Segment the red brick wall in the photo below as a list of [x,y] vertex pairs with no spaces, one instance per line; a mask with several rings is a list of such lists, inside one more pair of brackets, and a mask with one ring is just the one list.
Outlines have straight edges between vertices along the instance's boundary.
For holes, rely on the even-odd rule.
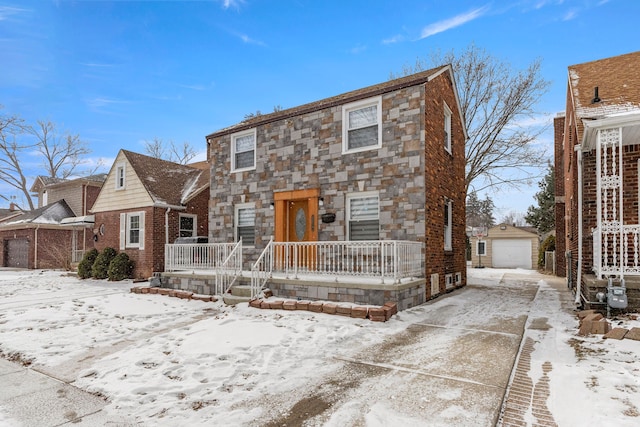
[[[27,268],[58,269],[69,267],[71,261],[72,239],[72,230],[67,230],[40,228],[37,231],[37,239],[36,237],[36,228],[24,228],[26,229],[6,230],[0,232],[0,261],[2,266],[6,266],[5,252],[7,240],[16,239],[22,239],[26,238],[29,242],[29,251]],[[80,249],[82,246],[81,239],[82,235],[80,230],[78,245]]]
[[562,277],[566,276],[566,259],[565,254],[566,249],[565,212],[565,188],[564,181],[565,177],[564,172],[564,148],[563,143],[564,139],[565,117],[556,117],[554,120],[554,160],[555,182],[555,220],[556,242],[556,274]]
[[[431,298],[430,275],[438,272],[441,292],[445,289],[445,274],[454,274],[458,272],[462,273],[462,284],[466,283],[465,185],[465,139],[452,85],[449,75],[445,73],[425,85],[425,188],[426,196],[425,241],[425,270],[427,281],[426,298]],[[444,212],[446,199],[453,200],[452,235],[452,251],[444,251]],[[444,101],[452,112],[452,155],[446,151],[444,145]]]

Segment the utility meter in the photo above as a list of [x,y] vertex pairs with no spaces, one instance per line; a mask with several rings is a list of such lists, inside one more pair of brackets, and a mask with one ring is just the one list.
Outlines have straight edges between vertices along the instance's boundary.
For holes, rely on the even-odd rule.
[[628,301],[627,300],[626,288],[619,286],[610,286],[607,290],[607,302],[609,307],[617,309],[623,309],[627,308]]

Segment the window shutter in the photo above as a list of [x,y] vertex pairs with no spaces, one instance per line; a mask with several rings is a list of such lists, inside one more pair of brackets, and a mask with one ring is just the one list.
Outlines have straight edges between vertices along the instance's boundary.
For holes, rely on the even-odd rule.
[[145,246],[145,212],[141,212],[139,213],[140,217],[140,230],[139,237],[140,235],[139,244],[139,248],[140,250],[144,250]]
[[126,246],[126,228],[127,218],[125,213],[121,213],[120,216],[120,243],[119,248],[120,250],[124,250]]

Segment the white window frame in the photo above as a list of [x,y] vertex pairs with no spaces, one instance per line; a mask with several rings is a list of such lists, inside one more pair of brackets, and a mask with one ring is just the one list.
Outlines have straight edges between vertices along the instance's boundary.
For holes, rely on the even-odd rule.
[[124,162],[119,162],[121,163],[116,164],[115,175],[115,190],[122,190],[126,188],[126,168]]
[[[448,251],[452,251],[452,226],[453,206],[453,202],[449,199],[445,199],[445,205],[444,242],[444,250]],[[449,214],[446,214],[447,210]]]
[[462,283],[462,277],[461,272],[456,272],[455,275],[455,284],[457,284],[457,285]]
[[[236,133],[231,135],[231,141],[230,145],[231,155],[231,172],[239,172],[251,170],[255,170],[257,158],[256,159],[257,145],[257,132],[255,128],[249,130]],[[239,168],[236,167],[236,139],[249,135],[253,135],[253,165],[249,167]],[[247,150],[243,152],[251,151],[252,150]]]
[[237,242],[239,239],[238,231],[239,219],[239,211],[246,209],[254,209],[254,225],[253,223],[254,231],[254,243],[247,243],[243,242],[243,246],[247,246],[251,247],[255,246],[255,238],[257,235],[256,228],[255,215],[256,211],[255,207],[255,203],[244,203],[235,205],[234,210],[234,242]]
[[[179,214],[178,225],[178,236],[181,237],[196,237],[198,233],[197,232],[197,215],[193,214],[185,214],[181,213]],[[182,218],[192,218],[193,220],[193,227],[191,236],[182,236],[182,233],[183,229],[181,228]]]
[[379,225],[378,226],[380,229],[380,199],[378,191],[368,191],[364,192],[350,193],[346,195],[346,234],[348,240],[352,240],[350,224],[352,220],[351,203],[353,200],[374,197],[378,198],[378,208],[376,212],[376,217],[367,218],[367,220],[377,220]]
[[[487,254],[487,242],[484,240],[480,240],[480,239],[476,241],[476,255],[479,256],[486,256]],[[483,246],[483,251],[484,252],[480,253],[480,247],[482,242]]]
[[445,101],[444,106],[444,130],[445,134],[444,145],[445,150],[450,154],[452,154],[452,137],[451,133],[452,123],[452,112]]
[[[359,101],[344,105],[342,109],[342,142],[342,154],[360,152],[382,148],[382,98],[379,96],[374,98],[370,98],[365,100]],[[375,105],[377,108],[376,114],[377,126],[377,144],[350,149],[348,137],[349,133],[349,113],[358,110],[369,107]]]
[[[120,249],[122,250],[130,248],[136,248],[142,250],[144,249],[145,229],[145,212],[143,211],[136,212],[122,213],[120,215]],[[138,242],[131,242],[131,228],[130,226],[132,217],[139,217],[138,230],[139,230],[138,237]]]

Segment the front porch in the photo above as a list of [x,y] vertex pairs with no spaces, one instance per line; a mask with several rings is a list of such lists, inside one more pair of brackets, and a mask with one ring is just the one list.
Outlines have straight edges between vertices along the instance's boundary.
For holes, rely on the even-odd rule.
[[233,286],[244,286],[250,289],[250,298],[258,297],[264,288],[268,288],[277,296],[294,299],[321,300],[368,305],[381,305],[389,301],[396,302],[401,310],[421,304],[426,300],[425,287],[423,245],[418,242],[396,241],[297,242],[275,242],[271,240],[255,262],[248,262],[242,258],[242,244],[165,245],[165,272],[160,274],[161,286],[188,290],[200,294],[227,295]]

